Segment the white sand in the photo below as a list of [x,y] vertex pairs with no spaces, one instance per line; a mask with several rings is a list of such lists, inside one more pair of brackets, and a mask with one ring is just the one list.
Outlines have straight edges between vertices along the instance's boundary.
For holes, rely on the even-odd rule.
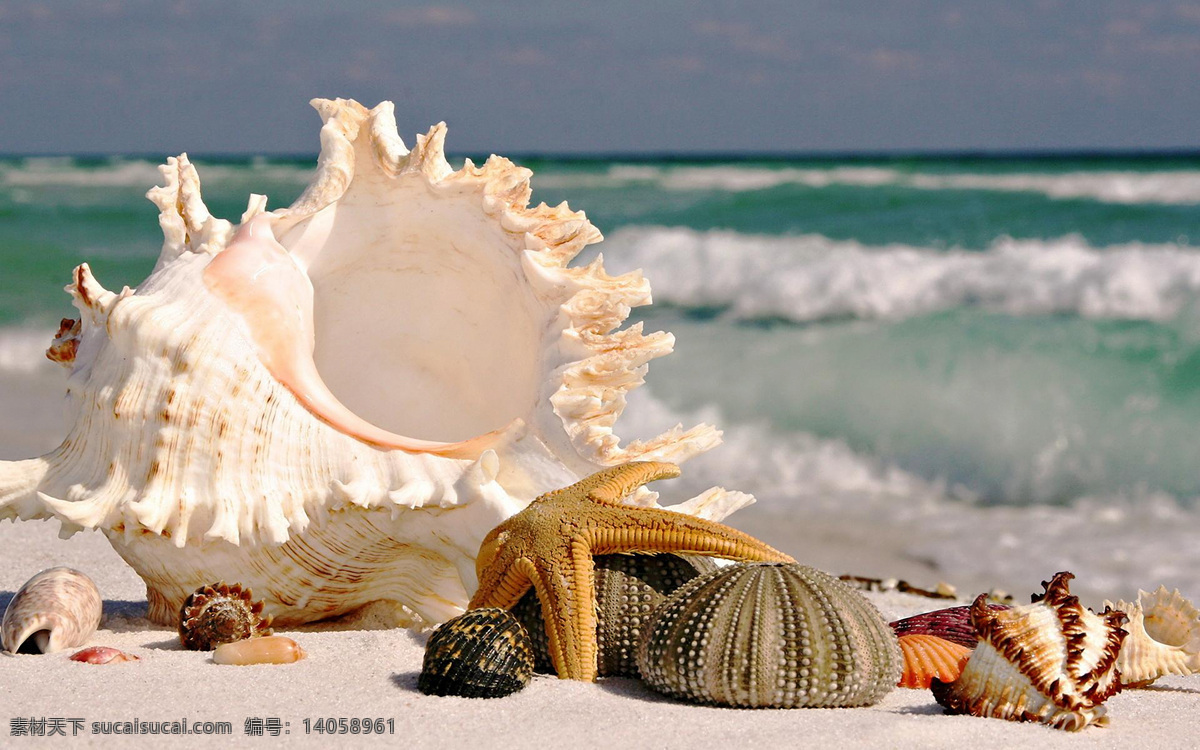
[[[64,541],[57,538],[57,523],[0,524],[0,605],[34,572],[55,565],[70,565],[91,574],[105,597],[106,617],[91,644],[114,646],[141,656],[139,663],[99,666],[70,662],[65,654],[0,657],[1,746],[22,747],[164,746],[163,736],[118,737],[92,734],[92,722],[148,721],[231,722],[235,746],[272,747],[277,740],[245,735],[246,717],[277,718],[286,723],[288,745],[327,745],[331,738],[305,733],[304,719],[364,717],[394,719],[394,735],[333,737],[333,744],[420,747],[748,747],[1070,747],[1171,748],[1197,746],[1196,718],[1200,711],[1200,677],[1164,679],[1153,689],[1123,692],[1107,702],[1112,725],[1073,735],[1038,726],[944,715],[928,691],[894,690],[879,706],[860,709],[736,710],[686,705],[661,697],[633,679],[608,679],[591,685],[537,676],[527,689],[508,698],[487,701],[423,696],[415,688],[426,636],[401,630],[292,633],[310,655],[304,662],[280,666],[231,667],[212,664],[209,654],[181,650],[175,632],[142,620],[146,600],[141,582],[99,534],[85,533]],[[10,737],[12,718],[83,718],[81,733],[75,738]],[[888,619],[944,605],[932,600],[894,594],[871,594]],[[214,746],[230,738],[169,737],[166,746]],[[855,560],[871,559],[870,550],[858,548]],[[884,551],[876,566],[893,564]]]

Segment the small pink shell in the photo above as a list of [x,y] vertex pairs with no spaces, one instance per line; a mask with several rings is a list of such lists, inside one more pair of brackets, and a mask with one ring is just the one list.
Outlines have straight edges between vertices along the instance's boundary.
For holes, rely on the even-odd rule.
[[951,682],[957,679],[974,650],[972,649],[936,636],[924,634],[910,634],[899,637],[899,642],[904,662],[904,671],[897,686],[905,688],[928,689],[934,676],[944,682]]
[[139,661],[140,657],[109,647],[98,646],[83,649],[70,656],[70,660],[91,664],[102,664],[119,663],[131,661]]
[[[920,614],[892,622],[890,625],[897,636],[916,634],[932,635],[968,648],[974,648],[979,639],[971,619],[969,606],[959,606]],[[989,604],[991,610],[1004,610],[1009,609],[1007,605]]]

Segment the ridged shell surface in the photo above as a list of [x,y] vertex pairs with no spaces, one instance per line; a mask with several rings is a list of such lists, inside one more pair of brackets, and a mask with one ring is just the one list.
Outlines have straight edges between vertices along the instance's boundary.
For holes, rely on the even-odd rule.
[[427,644],[418,686],[421,692],[432,695],[489,698],[502,697],[525,688],[533,675],[534,659],[528,633],[509,611],[497,608],[482,608],[469,611],[440,625],[431,635]]
[[254,637],[272,635],[271,616],[263,614],[263,602],[254,600],[252,590],[236,583],[232,585],[219,582],[197,589],[184,603],[180,612],[179,632],[182,645],[187,649],[209,651],[220,645]]
[[903,674],[897,686],[912,689],[929,689],[933,677],[947,683],[957,679],[974,649],[945,639],[930,635],[917,633],[899,636],[898,641],[904,660]]
[[[979,639],[971,619],[971,606],[958,606],[919,614],[891,622],[889,625],[898,636],[922,634],[935,636],[971,649],[975,647]],[[1010,608],[1006,605],[990,604],[990,608],[995,611],[1001,611]]]
[[8,652],[37,653],[49,653],[84,645],[98,627],[102,612],[102,601],[95,583],[85,574],[67,567],[56,567],[38,573],[22,586],[9,603],[0,626],[3,648]]
[[1119,601],[1114,605],[1106,600],[1105,605],[1126,613],[1130,620],[1124,627],[1129,633],[1122,646],[1117,663],[1122,685],[1126,687],[1139,687],[1144,686],[1165,675],[1188,675],[1200,672],[1200,611],[1177,590],[1169,591],[1161,585],[1154,593],[1141,591],[1136,602]]
[[[42,457],[0,462],[0,519],[57,519],[65,532],[98,529],[146,582],[150,619],[172,627],[188,594],[213,580],[239,581],[259,593],[278,627],[342,616],[375,602],[390,602],[400,624],[435,624],[462,612],[476,586],[474,557],[486,533],[540,495],[610,466],[640,459],[680,463],[719,444],[719,432],[709,425],[673,429],[653,439],[623,443],[613,429],[631,391],[643,383],[649,362],[672,351],[672,335],[623,325],[632,308],[651,303],[650,285],[639,272],[610,276],[599,259],[582,266],[570,261],[602,236],[583,213],[561,206],[529,205],[531,172],[499,156],[454,170],[444,156],[445,125],[435,125],[409,149],[400,139],[390,101],[369,109],[352,100],[313,100],[321,117],[320,152],[312,182],[291,206],[268,211],[266,196],[252,195],[238,224],[212,215],[202,200],[199,170],[183,155],[169,159],[149,197],[158,207],[164,241],[157,265],[136,289],[107,290],[82,263],[68,286],[79,316],[61,325],[50,355],[65,367],[71,428],[60,445]],[[716,521],[753,499],[714,487],[674,508]],[[652,505],[657,495],[645,489],[630,502]]]
[[[679,588],[699,575],[716,569],[716,563],[701,556],[656,555],[601,555],[594,558],[597,610],[598,674],[602,676],[638,676],[637,651],[643,630],[654,610]],[[553,673],[540,601],[532,588],[511,610],[529,633],[535,656],[535,667],[538,672]]]
[[1070,573],[1063,572],[1044,584],[1045,594],[1032,604],[1001,611],[990,610],[982,594],[972,606],[972,619],[981,640],[958,679],[948,684],[935,679],[931,685],[936,701],[950,712],[1017,721],[1035,721],[1068,731],[1078,731],[1090,725],[1105,725],[1108,721],[1103,701],[1120,690],[1116,665],[1118,653],[1127,632],[1120,627],[1127,620],[1123,612],[1106,610],[1101,616],[1083,607],[1069,591]]
[[640,645],[638,661],[643,680],[663,693],[695,702],[742,707],[823,707],[871,705],[893,689],[901,676],[902,658],[896,637],[871,602],[829,574],[798,564],[731,565],[697,578],[679,589],[656,611]]

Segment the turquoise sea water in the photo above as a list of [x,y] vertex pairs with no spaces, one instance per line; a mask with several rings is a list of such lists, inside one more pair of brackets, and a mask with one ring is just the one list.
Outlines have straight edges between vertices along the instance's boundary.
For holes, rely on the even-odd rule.
[[[911,487],[966,502],[1000,505],[1166,502],[1191,507],[1200,495],[1200,467],[1195,458],[1200,415],[1200,157],[668,160],[518,158],[535,171],[534,199],[583,209],[608,238],[599,248],[611,272],[644,268],[655,290],[655,306],[634,316],[678,335],[677,354],[652,364],[648,387],[631,406],[629,430],[651,432],[660,420],[712,418],[731,431],[725,464],[747,465],[783,444],[794,454],[746,477],[749,484],[788,481],[817,493],[846,489],[827,477],[857,477],[854,490]],[[158,179],[155,161],[139,158],[54,158],[0,159],[0,369],[26,377],[44,377],[39,358],[59,317],[72,314],[64,286],[74,265],[86,259],[106,287],[134,286],[151,270],[161,241],[154,208],[143,195]],[[309,158],[197,159],[207,204],[214,214],[236,220],[250,191],[269,195],[272,208],[288,204],[305,186],[314,160]]]

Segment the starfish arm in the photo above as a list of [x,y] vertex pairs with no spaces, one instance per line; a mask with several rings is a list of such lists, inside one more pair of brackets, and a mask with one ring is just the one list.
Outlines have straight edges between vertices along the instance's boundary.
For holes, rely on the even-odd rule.
[[721,524],[662,509],[636,509],[636,513],[624,518],[615,518],[592,529],[589,534],[592,554],[633,553],[666,553],[708,555],[746,561],[779,562],[794,562],[793,558],[743,532]]
[[501,572],[491,574],[480,580],[480,586],[468,605],[469,609],[485,607],[498,607],[510,610],[537,580],[536,572],[532,563],[528,558],[521,557],[505,568],[491,567],[492,571],[501,570]]
[[677,465],[664,462],[633,462],[606,470],[588,478],[597,481],[588,488],[587,497],[598,502],[610,504],[621,504],[622,499],[629,495],[640,487],[653,481],[678,477],[681,472]]
[[596,603],[594,583],[594,562],[586,538],[577,536],[570,544],[569,559],[561,571],[550,570],[547,575],[533,578],[541,602],[551,661],[559,678],[594,682],[598,673],[598,647],[596,639]]

